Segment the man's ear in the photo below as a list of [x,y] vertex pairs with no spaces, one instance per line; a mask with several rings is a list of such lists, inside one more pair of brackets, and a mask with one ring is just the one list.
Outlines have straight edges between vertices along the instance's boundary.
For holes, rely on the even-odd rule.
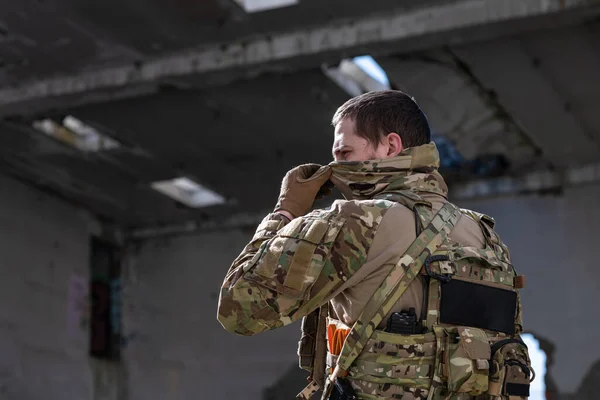
[[397,133],[393,132],[387,135],[386,139],[388,147],[388,157],[394,157],[404,150],[404,149],[401,137],[397,134]]

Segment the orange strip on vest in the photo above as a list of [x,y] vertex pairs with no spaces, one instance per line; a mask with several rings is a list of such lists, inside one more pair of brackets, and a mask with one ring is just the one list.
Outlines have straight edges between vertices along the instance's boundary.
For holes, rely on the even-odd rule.
[[330,353],[334,355],[339,355],[341,352],[344,343],[351,329],[338,329],[335,324],[330,324],[328,327],[328,341]]

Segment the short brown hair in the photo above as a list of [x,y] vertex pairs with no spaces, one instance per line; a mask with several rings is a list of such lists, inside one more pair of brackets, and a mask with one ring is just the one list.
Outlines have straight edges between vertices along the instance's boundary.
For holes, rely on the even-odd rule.
[[357,135],[366,139],[373,145],[378,145],[387,133],[396,132],[401,137],[404,147],[414,147],[429,143],[431,139],[430,129],[427,118],[413,98],[400,90],[386,90],[365,93],[349,100],[338,108],[332,119],[332,123],[335,127],[343,118],[350,118],[354,121]]

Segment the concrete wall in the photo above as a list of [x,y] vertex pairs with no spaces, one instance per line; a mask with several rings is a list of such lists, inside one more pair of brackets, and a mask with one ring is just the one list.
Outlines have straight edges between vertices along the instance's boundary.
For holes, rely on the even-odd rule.
[[122,363],[97,361],[88,357],[89,341],[88,281],[89,277],[89,236],[100,231],[96,222],[87,214],[53,197],[4,176],[0,175],[0,353],[0,400],[45,400],[208,399],[261,399],[263,387],[270,384],[294,364],[298,325],[252,338],[237,337],[224,331],[216,320],[217,290],[231,261],[250,237],[250,233],[240,231],[181,238],[172,241],[156,240],[145,243],[133,253],[124,267],[123,330]]
[[125,361],[129,376],[129,395],[131,400],[170,399],[262,399],[262,389],[271,384],[296,362],[295,353],[300,329],[298,324],[253,337],[239,337],[224,330],[216,319],[218,291],[230,264],[251,237],[249,232],[232,231],[177,238],[172,240],[159,239],[146,242],[139,247],[134,261],[127,266],[125,273],[125,304],[123,325],[131,338],[125,350]]
[[88,260],[88,235],[89,221],[84,214],[54,198],[0,175],[0,398],[11,400],[45,399],[50,400],[81,399],[92,399],[95,378],[87,354],[88,345],[87,318],[84,304],[87,292]]

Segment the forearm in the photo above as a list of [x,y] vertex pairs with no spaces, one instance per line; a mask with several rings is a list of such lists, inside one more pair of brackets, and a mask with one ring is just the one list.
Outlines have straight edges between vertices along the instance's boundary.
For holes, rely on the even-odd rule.
[[226,330],[243,335],[251,335],[269,329],[276,317],[275,312],[267,300],[277,295],[273,291],[261,286],[254,281],[246,279],[250,266],[254,264],[255,260],[268,245],[268,241],[275,237],[280,229],[289,223],[289,219],[279,213],[273,213],[266,216],[257,229],[252,239],[239,256],[233,262],[226,276],[221,289],[218,310],[218,319]]
[[[268,215],[259,226],[253,238],[232,264],[222,285],[218,310],[218,318],[222,325],[229,331],[244,335],[249,335],[288,324],[300,309],[304,299],[304,294],[315,277],[304,277],[311,269],[311,265],[323,266],[323,259],[313,260],[313,256],[321,239],[326,233],[328,223],[319,225],[315,231],[321,235],[315,243],[314,232],[305,237],[301,232],[301,228],[309,226],[315,221],[306,221],[303,216],[310,210],[315,198],[331,175],[330,167],[313,164],[305,164],[288,171],[282,182],[279,198],[275,207],[276,212]],[[300,254],[299,258],[294,256],[297,250]],[[295,223],[287,225],[293,218]],[[290,276],[286,275],[293,266]]]
[[249,336],[285,325],[287,321],[282,320],[275,300],[277,295],[274,291],[260,286],[253,282],[242,277],[234,284],[224,284],[219,301],[218,314],[218,320],[227,331],[241,335]]

